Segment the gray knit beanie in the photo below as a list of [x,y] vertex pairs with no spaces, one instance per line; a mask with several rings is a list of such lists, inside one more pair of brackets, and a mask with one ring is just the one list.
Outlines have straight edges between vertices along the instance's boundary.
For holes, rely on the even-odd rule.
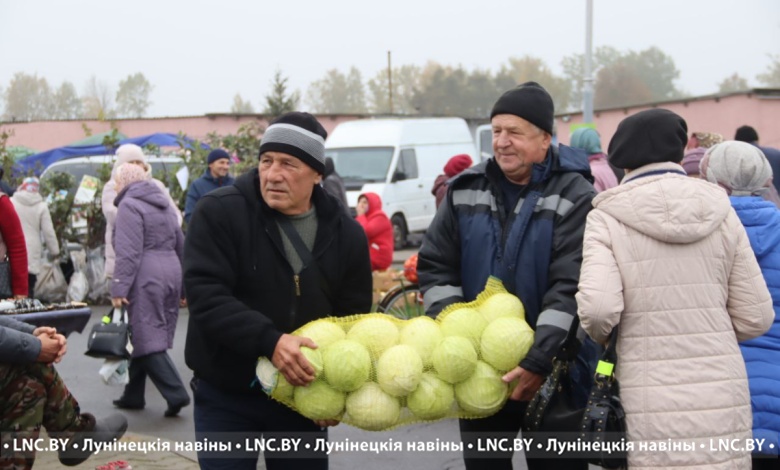
[[289,112],[278,117],[272,121],[264,133],[259,150],[259,155],[269,151],[282,152],[293,156],[299,159],[322,175],[325,171],[325,158],[324,143],[327,137],[327,132],[312,114],[301,112]]
[[770,164],[761,150],[755,146],[747,143],[736,141],[726,141],[709,148],[701,162],[701,175],[708,181],[720,185],[732,196],[759,196],[767,190],[772,181],[773,174]]

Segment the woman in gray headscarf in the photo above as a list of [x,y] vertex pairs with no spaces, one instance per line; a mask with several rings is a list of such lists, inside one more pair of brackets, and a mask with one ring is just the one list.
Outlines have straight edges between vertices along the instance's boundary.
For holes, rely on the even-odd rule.
[[[768,332],[759,338],[741,342],[740,348],[746,364],[753,416],[753,439],[766,439],[761,449],[753,452],[753,469],[777,469],[780,429],[780,211],[770,202],[761,198],[772,187],[773,172],[767,159],[759,148],[743,142],[728,141],[708,149],[701,163],[701,177],[724,188],[729,195],[731,204],[745,228],[752,248],[772,298],[775,315],[774,321]],[[767,459],[768,454],[775,457]]]

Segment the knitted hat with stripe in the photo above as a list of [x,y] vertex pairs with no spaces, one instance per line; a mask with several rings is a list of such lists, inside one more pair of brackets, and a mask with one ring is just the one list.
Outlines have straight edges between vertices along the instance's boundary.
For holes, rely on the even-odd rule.
[[325,160],[324,143],[328,133],[312,114],[301,112],[290,112],[280,116],[273,121],[266,130],[261,141],[259,155],[271,151],[289,154],[299,159],[321,174],[325,172]]

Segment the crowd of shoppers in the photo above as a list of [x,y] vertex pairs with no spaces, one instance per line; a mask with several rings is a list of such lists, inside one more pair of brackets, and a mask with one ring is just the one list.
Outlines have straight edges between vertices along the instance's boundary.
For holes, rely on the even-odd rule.
[[[573,370],[575,400],[584,404],[599,349],[618,325],[616,375],[626,416],[628,442],[684,440],[695,444],[688,453],[635,447],[628,454],[628,468],[698,467],[711,469],[776,468],[780,429],[780,214],[776,186],[780,159],[774,149],[758,146],[758,133],[750,126],[739,127],[732,142],[713,132],[692,132],[682,117],[665,109],[645,110],[623,119],[604,153],[599,133],[589,126],[574,130],[570,145],[553,145],[554,109],[550,94],[539,83],[527,82],[504,93],[492,106],[493,157],[475,165],[468,155],[451,156],[431,190],[438,210],[419,251],[418,274],[427,314],[434,317],[452,303],[474,300],[492,275],[521,300],[536,338],[527,356],[502,378],[511,387],[508,403],[492,417],[459,421],[466,469],[511,469],[512,450],[477,451],[476,439],[517,435],[529,400],[538,394],[567,335],[580,325],[579,352]],[[185,204],[186,236],[182,230],[182,213],[161,182],[153,178],[144,150],[134,145],[121,145],[101,200],[107,223],[105,275],[111,280],[112,306],[126,309],[134,337],[128,384],[113,405],[124,410],[143,410],[147,375],[166,401],[165,417],[175,417],[191,399],[169,355],[181,306],[190,307],[184,358],[193,372],[195,433],[198,439],[287,434],[317,442],[339,421],[310,421],[252,387],[257,357],[268,357],[291,385],[307,385],[315,372],[300,347],[317,347],[310,339],[290,335],[297,327],[317,318],[365,313],[371,308],[371,271],[385,271],[393,261],[393,228],[377,193],[359,194],[354,219],[347,209],[346,189],[323,147],[328,133],[313,115],[292,111],[272,121],[260,141],[257,168],[235,178],[230,175],[231,155],[219,148],[209,152],[205,174],[189,185]],[[83,413],[52,365],[65,355],[67,341],[53,329],[4,320],[0,325],[0,397],[12,406],[3,408],[0,431],[45,429],[69,433],[77,440],[97,434],[104,442],[122,436],[127,422],[121,414],[102,421]],[[0,257],[9,261],[14,298],[32,297],[44,250],[56,258],[60,250],[38,179],[30,176],[11,195],[0,191]],[[230,456],[207,450],[197,453],[201,468],[255,468],[259,454],[251,449]],[[326,453],[266,455],[268,468],[328,468]],[[528,468],[587,469],[587,462],[579,456],[552,459],[526,454]],[[701,449],[714,438],[746,442],[751,438],[766,439],[762,455],[743,448]],[[30,403],[9,391],[16,385],[41,390]],[[90,454],[62,453],[65,464],[80,463]],[[61,404],[58,413],[38,412],[54,399]],[[20,425],[20,417],[31,409],[40,417]]]

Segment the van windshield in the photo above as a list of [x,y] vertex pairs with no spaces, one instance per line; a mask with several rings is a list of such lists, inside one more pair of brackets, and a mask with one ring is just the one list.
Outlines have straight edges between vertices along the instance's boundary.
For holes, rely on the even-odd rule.
[[340,175],[348,189],[360,189],[363,184],[370,183],[385,182],[394,152],[394,147],[365,147],[361,148],[338,148],[325,150],[325,156],[333,159],[336,171]]

